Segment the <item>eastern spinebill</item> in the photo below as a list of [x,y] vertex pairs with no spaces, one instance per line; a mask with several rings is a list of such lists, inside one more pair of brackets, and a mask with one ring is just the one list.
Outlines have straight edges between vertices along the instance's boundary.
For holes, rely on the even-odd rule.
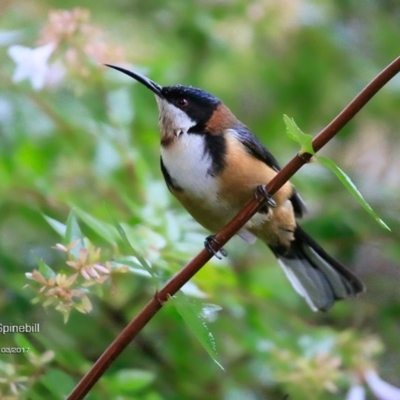
[[[159,112],[159,127],[161,138],[161,169],[168,187],[171,192],[196,221],[212,232],[218,232],[231,220],[252,197],[256,189],[264,187],[280,170],[278,162],[259,140],[217,97],[201,89],[188,86],[176,85],[163,87],[144,76],[117,66],[107,65],[139,81],[155,94]],[[305,205],[291,183],[287,182],[272,197],[269,207],[261,208],[237,234],[251,244],[258,238],[267,244],[277,258],[292,286],[306,301],[312,310],[327,311],[336,300],[354,296],[364,290],[362,282],[351,272],[319,246],[295,221],[305,213]]]

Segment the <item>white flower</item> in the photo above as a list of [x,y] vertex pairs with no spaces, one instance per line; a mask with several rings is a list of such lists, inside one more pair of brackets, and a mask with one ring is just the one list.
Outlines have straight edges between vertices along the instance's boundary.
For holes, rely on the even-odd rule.
[[219,306],[214,304],[203,304],[202,309],[200,313],[200,316],[209,322],[215,322],[218,318],[218,312],[222,310],[222,307]]
[[374,370],[371,370],[364,373],[364,379],[374,395],[378,400],[400,400],[400,389],[382,380]]
[[54,84],[56,81],[60,81],[63,74],[60,64],[53,64],[51,67],[48,63],[49,58],[56,48],[55,44],[51,43],[46,45],[35,48],[30,48],[18,45],[11,46],[8,50],[9,55],[17,65],[15,72],[12,79],[14,83],[29,79],[34,90],[40,90],[47,84]]
[[203,299],[208,297],[208,295],[203,291],[194,283],[190,281],[186,283],[181,289],[183,293],[189,296],[197,298],[203,298]]
[[365,391],[364,387],[359,384],[353,384],[347,394],[345,400],[365,400]]

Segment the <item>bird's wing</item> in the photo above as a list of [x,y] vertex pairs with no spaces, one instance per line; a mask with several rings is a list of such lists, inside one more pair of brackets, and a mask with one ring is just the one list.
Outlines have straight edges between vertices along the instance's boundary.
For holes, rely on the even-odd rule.
[[[240,124],[234,128],[235,133],[240,141],[245,147],[250,154],[263,162],[276,171],[280,171],[280,167],[277,160],[275,158],[266,148],[256,136],[244,125]],[[290,197],[296,217],[300,218],[304,215],[306,211],[306,207],[304,202],[300,196],[293,187],[293,193],[291,197]]]

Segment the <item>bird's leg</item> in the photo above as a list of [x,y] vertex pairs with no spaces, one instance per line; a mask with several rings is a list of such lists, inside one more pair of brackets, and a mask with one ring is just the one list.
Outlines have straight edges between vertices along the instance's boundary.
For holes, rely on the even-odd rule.
[[265,205],[259,211],[267,213],[269,207],[275,208],[276,207],[276,203],[266,189],[266,185],[260,185],[258,186],[257,186],[254,192],[254,197],[255,195],[256,200],[260,200],[260,196],[264,197],[267,201]]
[[217,244],[218,244],[218,242],[214,235],[210,235],[205,238],[204,245],[205,247],[208,251],[219,259],[221,259],[223,258],[218,255],[219,252],[223,257],[226,257],[228,255],[226,250],[222,248],[218,251],[215,251],[212,245],[213,242]]

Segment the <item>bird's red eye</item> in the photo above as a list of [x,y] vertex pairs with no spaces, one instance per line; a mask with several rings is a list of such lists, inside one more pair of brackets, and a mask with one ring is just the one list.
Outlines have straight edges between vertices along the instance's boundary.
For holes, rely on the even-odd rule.
[[178,106],[182,107],[186,107],[188,104],[188,100],[184,98],[181,98],[177,100],[177,102]]

